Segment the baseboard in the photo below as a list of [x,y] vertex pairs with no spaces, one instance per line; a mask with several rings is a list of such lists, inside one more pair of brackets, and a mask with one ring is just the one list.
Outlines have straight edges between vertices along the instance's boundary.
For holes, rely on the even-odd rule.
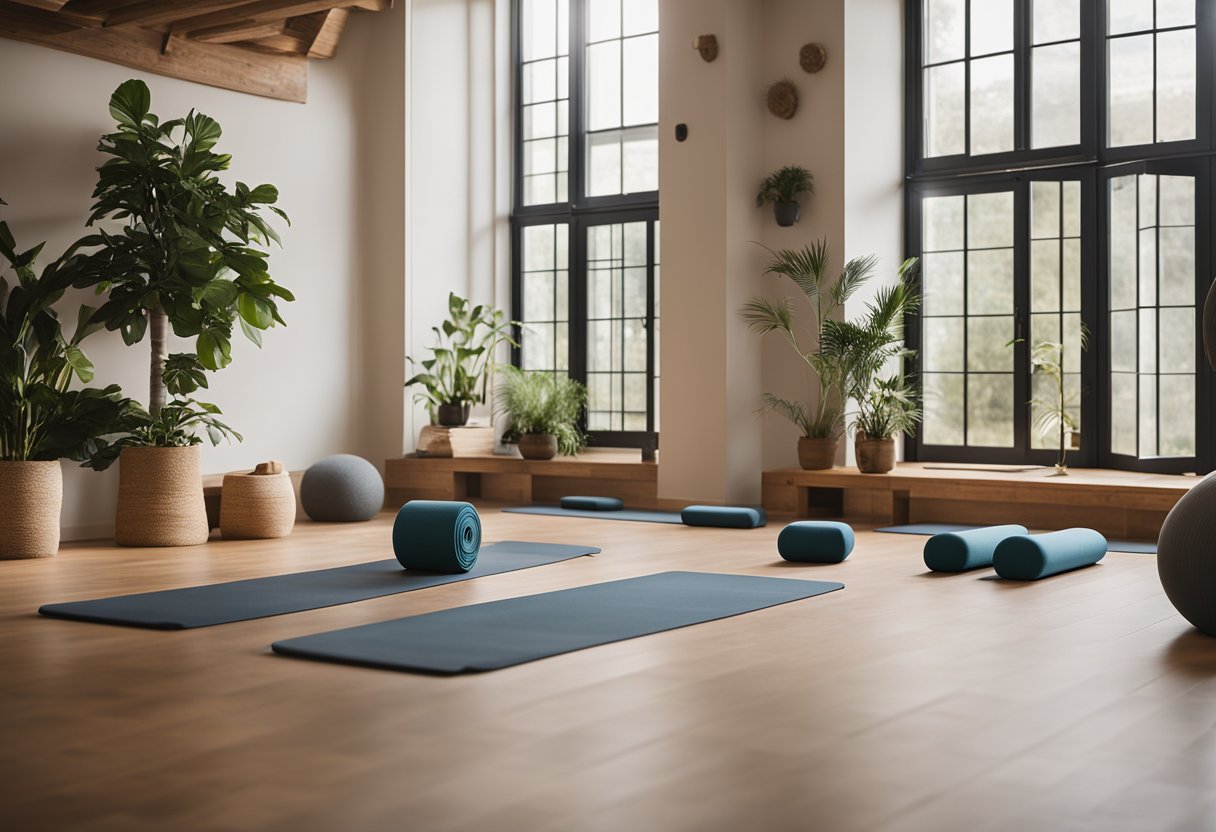
[[61,527],[61,542],[112,540],[114,536],[114,523],[98,524]]

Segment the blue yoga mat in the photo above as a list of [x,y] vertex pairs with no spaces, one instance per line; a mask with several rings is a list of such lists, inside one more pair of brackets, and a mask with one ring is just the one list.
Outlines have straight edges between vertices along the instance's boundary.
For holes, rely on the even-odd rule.
[[743,614],[841,589],[841,583],[749,576],[688,572],[665,573],[462,607],[278,642],[271,646],[276,653],[294,657],[396,670],[450,675],[495,670],[569,652]]
[[[966,531],[986,527],[975,525],[940,523],[919,523],[892,526],[874,529],[875,532],[932,536],[940,533]],[[1157,554],[1157,545],[1155,541],[1141,541],[1109,540],[1107,549],[1112,552],[1140,554]]]
[[502,508],[503,512],[552,516],[578,517],[596,519],[662,523],[682,525],[681,513],[626,509],[608,511],[598,510],[565,509],[558,506],[546,505],[530,505],[530,506]]
[[596,547],[506,541],[482,547],[477,564],[469,572],[449,574],[407,571],[394,559],[321,570],[77,602],[45,605],[38,612],[56,618],[166,630],[190,629],[309,610],[366,600],[491,575],[544,565],[600,552]]

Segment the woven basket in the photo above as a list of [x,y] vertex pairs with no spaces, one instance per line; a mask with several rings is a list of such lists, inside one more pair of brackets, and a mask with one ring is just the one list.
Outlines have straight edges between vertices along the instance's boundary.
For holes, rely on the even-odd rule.
[[296,499],[289,473],[285,471],[277,474],[236,473],[224,475],[220,509],[220,528],[224,539],[266,539],[284,537],[293,530],[296,513]]
[[18,559],[48,557],[55,555],[58,550],[60,539],[60,516],[62,501],[62,473],[59,461],[0,461],[0,536],[0,559]]
[[203,494],[199,446],[180,447],[126,447],[120,454],[119,489],[115,528],[115,539],[119,546],[163,547],[197,545],[207,542],[209,531]]

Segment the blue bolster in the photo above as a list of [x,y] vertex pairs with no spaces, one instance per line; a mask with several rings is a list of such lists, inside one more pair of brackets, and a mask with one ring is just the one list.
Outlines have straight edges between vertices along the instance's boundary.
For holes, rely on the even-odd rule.
[[734,528],[755,528],[766,525],[767,517],[763,509],[748,507],[728,507],[693,505],[683,509],[681,513],[682,522],[686,525]]
[[833,521],[796,521],[786,526],[779,534],[777,544],[779,554],[787,561],[821,563],[839,563],[846,559],[854,547],[855,536],[851,527],[845,523]]
[[600,511],[616,511],[623,509],[623,500],[613,497],[591,496],[565,496],[560,499],[560,507],[564,509]]
[[1091,529],[1074,528],[1039,535],[1010,537],[997,545],[993,558],[993,565],[998,575],[1006,579],[1026,581],[1036,580],[1097,563],[1103,558],[1107,550],[1107,540],[1099,533]]
[[1026,527],[1018,525],[1001,525],[955,532],[939,533],[930,538],[924,546],[923,556],[926,567],[933,571],[946,572],[959,572],[992,565],[995,548],[1004,540],[1013,536],[1024,536],[1028,534]]

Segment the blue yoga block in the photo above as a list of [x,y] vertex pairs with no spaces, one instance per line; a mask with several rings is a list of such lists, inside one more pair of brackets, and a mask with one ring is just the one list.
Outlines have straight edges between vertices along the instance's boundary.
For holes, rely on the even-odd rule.
[[777,542],[778,552],[784,560],[795,562],[824,563],[838,563],[846,559],[853,549],[855,541],[854,531],[848,524],[834,521],[797,521],[788,525],[780,532]]
[[754,528],[764,526],[768,520],[763,509],[748,507],[729,507],[694,505],[683,509],[681,513],[682,522],[686,525],[697,526],[736,528]]
[[935,534],[924,545],[923,556],[926,567],[937,572],[960,572],[992,565],[995,548],[1008,537],[1028,535],[1027,527],[1017,525],[1000,525],[983,528]]
[[1091,529],[1074,528],[1066,530],[1037,535],[1010,537],[998,544],[993,557],[994,570],[1003,578],[1024,581],[1036,580],[1097,563],[1107,553],[1107,540],[1099,533]]
[[599,511],[620,511],[623,507],[623,500],[613,497],[591,496],[567,496],[560,499],[560,507],[564,509]]

